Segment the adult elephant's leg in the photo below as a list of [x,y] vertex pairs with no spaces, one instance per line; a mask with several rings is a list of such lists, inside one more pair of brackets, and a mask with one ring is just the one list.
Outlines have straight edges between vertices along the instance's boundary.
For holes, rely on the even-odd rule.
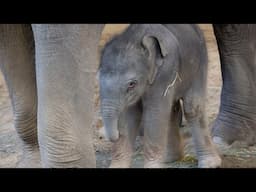
[[36,66],[38,94],[38,129],[39,143],[42,162],[43,167],[96,167],[95,153],[93,147],[92,129],[91,125],[93,117],[93,102],[95,77],[97,66],[97,49],[103,25],[94,25],[90,24],[78,25],[48,25],[45,24],[41,25],[32,25],[35,39],[36,55]]
[[40,157],[37,138],[37,104],[36,81],[35,71],[34,50],[34,41],[31,26],[27,25],[9,25],[0,25],[0,67],[4,75],[8,88],[13,110],[15,127],[23,144],[23,155],[21,160],[18,165],[20,167],[40,167]]
[[218,115],[212,131],[214,143],[228,145],[236,141],[242,141],[249,145],[251,144],[255,144],[256,140],[256,24],[223,24],[221,25],[214,25],[214,32],[217,40],[221,63],[223,84],[221,96],[221,103]]

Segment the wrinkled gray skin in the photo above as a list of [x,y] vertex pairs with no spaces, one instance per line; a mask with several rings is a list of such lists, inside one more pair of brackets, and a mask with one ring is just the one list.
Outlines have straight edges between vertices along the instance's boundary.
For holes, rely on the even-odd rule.
[[219,113],[213,127],[212,132],[214,142],[221,145],[219,147],[228,147],[233,143],[237,141],[247,145],[252,145],[256,143],[256,67],[256,24],[215,24],[213,25],[220,55],[223,84],[221,95],[221,103]]
[[103,25],[51,25],[45,24],[39,25],[24,25],[2,24],[0,27],[0,67],[4,75],[8,88],[13,108],[15,127],[22,141],[24,154],[22,159],[18,166],[25,167],[96,167],[96,163],[92,140],[92,135],[91,124],[93,117],[93,101],[94,79],[97,66],[97,48]]
[[179,134],[180,110],[179,100],[182,99],[184,103],[184,113],[189,127],[191,127],[198,159],[198,166],[203,168],[208,167],[212,168],[220,166],[221,160],[216,151],[211,139],[206,120],[205,107],[207,72],[207,51],[203,35],[200,30],[196,25],[183,24],[171,24],[167,25],[155,24],[133,24],[122,34],[116,37],[107,44],[103,51],[100,66],[100,87],[101,109],[105,129],[106,137],[110,140],[115,142],[111,167],[130,167],[134,141],[140,127],[144,129],[144,152],[145,158],[144,167],[164,167],[166,163],[180,159],[183,155],[182,142]]
[[[42,166],[47,167],[95,167],[95,158],[92,147],[91,132],[82,136],[83,132],[90,132],[89,124],[92,120],[92,79],[94,78],[92,74],[97,66],[96,54],[98,41],[104,25],[33,25],[33,29],[28,25],[1,25],[0,26],[0,67],[5,77],[9,91],[13,108],[15,126],[23,142],[24,156],[19,167],[41,167],[39,148],[43,157]],[[243,141],[249,145],[255,143],[256,111],[255,101],[256,95],[255,90],[255,70],[256,24],[215,24],[213,26],[218,45],[221,61],[223,84],[220,111],[212,132],[215,143],[228,145],[235,141]],[[37,74],[41,79],[37,78],[36,83],[35,66],[35,57],[34,52],[35,48],[40,50],[36,57],[37,67]],[[38,37],[35,44],[33,35]],[[76,74],[69,72],[70,68]],[[73,134],[79,130],[79,135]],[[66,143],[71,143],[71,148]],[[70,86],[64,85],[68,82]],[[79,85],[75,83],[81,81]]]

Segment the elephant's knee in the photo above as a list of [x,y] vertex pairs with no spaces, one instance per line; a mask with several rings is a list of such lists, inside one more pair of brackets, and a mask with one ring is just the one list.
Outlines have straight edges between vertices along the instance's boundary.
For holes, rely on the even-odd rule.
[[45,139],[44,143],[40,142],[40,150],[42,162],[43,167],[55,168],[70,167],[82,167],[78,165],[80,164],[80,162],[82,159],[81,150],[80,150],[78,145],[74,142],[68,141],[61,141],[61,139],[53,138],[55,137],[49,137],[46,139],[43,137]]
[[30,146],[37,145],[37,107],[33,105],[29,106],[25,106],[25,105],[17,107],[17,105],[15,105],[14,108],[13,113],[14,111],[14,124],[19,136],[25,144]]
[[185,99],[184,106],[184,114],[187,119],[192,119],[201,117],[201,116],[205,111],[204,102],[199,100],[199,98],[194,98],[190,101],[186,101]]
[[191,119],[198,118],[202,110],[201,111],[200,106],[191,106],[187,108],[190,108],[185,111],[185,115],[187,119]]
[[39,120],[39,141],[40,151],[42,162],[43,167],[96,167],[96,163],[95,156],[93,149],[92,141],[89,133],[84,132],[86,124],[80,127],[78,122],[74,120],[73,114],[67,112],[62,108],[55,106],[53,109],[45,108]]
[[39,132],[39,140],[40,150],[42,162],[43,167],[71,167],[78,166],[78,168],[81,163],[80,163],[83,159],[83,150],[74,134],[71,133],[71,131],[65,131],[60,127],[53,126],[49,125],[50,126],[47,126],[46,130],[42,131]]

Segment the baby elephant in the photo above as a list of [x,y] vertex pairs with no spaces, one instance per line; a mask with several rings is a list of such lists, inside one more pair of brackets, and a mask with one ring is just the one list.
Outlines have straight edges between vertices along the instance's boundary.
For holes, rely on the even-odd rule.
[[192,130],[192,134],[198,159],[198,167],[209,168],[219,167],[222,162],[212,143],[207,124],[205,112],[205,106],[207,75],[207,64],[208,62],[206,44],[202,33],[196,25],[184,24],[133,24],[128,27],[126,31],[112,39],[105,47],[102,53],[99,72],[100,86],[101,111],[105,130],[106,138],[114,142],[111,167],[130,167],[133,153],[133,147],[135,139],[141,127],[144,131],[144,167],[165,167],[166,163],[181,159],[183,155],[183,148],[179,131],[180,113],[181,109],[180,101],[182,100],[184,107],[184,114],[188,125]]

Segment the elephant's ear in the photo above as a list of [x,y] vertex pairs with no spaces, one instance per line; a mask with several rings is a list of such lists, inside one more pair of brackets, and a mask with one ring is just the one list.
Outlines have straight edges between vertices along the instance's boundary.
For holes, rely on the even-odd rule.
[[149,70],[150,68],[149,77],[149,83],[152,84],[156,78],[159,67],[163,64],[165,59],[172,50],[171,49],[173,48],[174,44],[177,44],[177,40],[175,36],[165,27],[159,24],[154,24],[156,25],[151,25],[151,30],[147,32],[142,39],[142,45],[146,50],[147,55],[149,63]]
[[163,64],[164,60],[168,53],[168,46],[164,43],[164,39],[151,35],[145,35],[142,40],[142,44],[143,46],[146,50],[146,54],[148,58],[149,70],[149,74],[148,81],[149,79],[149,84],[153,84],[154,81],[156,77],[158,71],[161,65]]

